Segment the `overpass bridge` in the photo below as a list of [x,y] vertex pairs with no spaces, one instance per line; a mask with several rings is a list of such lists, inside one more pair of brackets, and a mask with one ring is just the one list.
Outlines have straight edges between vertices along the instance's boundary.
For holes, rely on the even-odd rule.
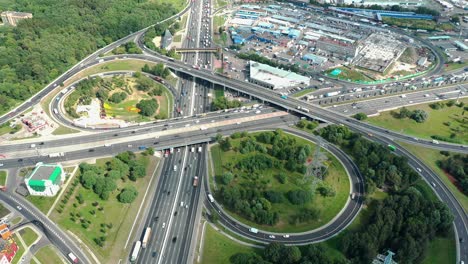
[[219,53],[221,52],[221,48],[177,48],[176,47],[175,52],[182,53],[201,52],[214,53]]

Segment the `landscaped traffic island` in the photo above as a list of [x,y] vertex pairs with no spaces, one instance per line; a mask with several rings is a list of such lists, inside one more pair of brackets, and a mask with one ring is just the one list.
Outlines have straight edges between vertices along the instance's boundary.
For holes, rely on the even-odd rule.
[[[222,204],[228,213],[236,219],[247,225],[273,232],[299,232],[310,231],[326,224],[336,216],[344,206],[349,196],[350,190],[349,178],[342,164],[331,154],[322,149],[320,156],[316,154],[316,145],[309,141],[286,133],[280,130],[254,133],[238,132],[225,139],[218,136],[218,144],[211,148],[217,191],[214,192],[217,201]],[[320,159],[322,166],[316,166],[314,158]],[[316,175],[321,174],[324,181],[318,180],[312,174]]]
[[111,78],[101,78],[99,77],[82,80],[70,94],[65,98],[64,105],[65,110],[70,117],[74,118],[74,123],[83,123],[87,125],[101,123],[105,120],[117,119],[123,122],[141,122],[150,121],[156,119],[165,119],[169,117],[172,111],[173,97],[171,93],[165,86],[138,72],[131,77],[125,76],[115,76]]

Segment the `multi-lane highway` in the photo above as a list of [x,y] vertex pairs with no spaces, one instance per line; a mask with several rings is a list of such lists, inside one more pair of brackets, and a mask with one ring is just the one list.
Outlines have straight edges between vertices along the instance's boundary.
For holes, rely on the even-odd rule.
[[[152,242],[143,252],[139,261],[143,263],[185,263],[188,259],[188,250],[191,238],[196,206],[201,188],[193,188],[190,177],[196,174],[204,174],[204,154],[189,151],[185,146],[192,144],[200,144],[210,141],[216,133],[230,134],[235,131],[259,128],[277,127],[298,119],[287,115],[281,119],[276,118],[259,120],[254,122],[232,123],[203,130],[177,130],[178,126],[189,127],[199,125],[194,119],[183,119],[129,128],[123,128],[117,132],[110,132],[72,137],[65,142],[61,140],[42,141],[30,140],[25,143],[0,146],[0,153],[7,152],[11,156],[2,162],[6,168],[31,165],[39,161],[47,162],[88,158],[93,156],[110,155],[126,150],[136,150],[140,145],[153,146],[157,149],[166,149],[180,147],[164,163],[157,193],[154,197],[154,203],[147,215],[146,226],[154,226]],[[182,62],[177,62],[157,54],[142,45],[140,39],[146,29],[130,35],[94,53],[65,73],[28,101],[15,110],[0,118],[0,124],[40,101],[42,98],[79,71],[103,62],[121,58],[136,59],[164,63],[178,73],[184,79],[177,88],[178,98],[176,104],[178,115],[193,115],[204,111],[208,108],[207,87],[212,83],[249,95],[287,110],[314,119],[348,126],[355,130],[368,135],[373,134],[372,139],[385,144],[399,140],[434,148],[468,153],[465,146],[443,143],[437,144],[396,133],[348,118],[344,115],[293,98],[283,99],[263,87],[214,74],[210,69],[211,58],[209,54],[201,54],[184,55]],[[439,196],[450,208],[456,217],[454,223],[458,237],[467,241],[467,217],[466,213],[455,198],[431,170],[403,148],[399,148],[398,154],[408,157],[411,166],[422,169],[422,175],[425,180],[436,183],[435,190]],[[188,35],[183,45],[188,48],[200,46],[209,47],[211,43],[211,20],[210,16],[211,4],[207,1],[196,1],[190,15]],[[279,236],[276,241],[298,244],[323,240],[336,234],[346,226],[358,212],[360,207],[360,196],[355,200],[351,200],[341,216],[326,228],[308,234],[292,235],[288,238]],[[63,248],[60,243],[70,242],[67,236],[45,218],[39,213],[27,215],[34,210],[30,209],[23,212],[28,219],[38,219],[58,237],[52,241],[58,244],[63,253],[75,250],[81,259],[86,260],[86,256],[71,242]],[[124,55],[99,58],[99,54],[107,52],[130,40],[135,40],[144,51],[143,55]],[[263,242],[271,241],[267,233],[260,233],[254,236],[242,225],[236,224],[227,216],[223,214],[222,223],[237,232]],[[358,175],[356,168],[345,154],[329,144],[328,148],[343,161],[352,175]],[[61,149],[61,147],[80,146],[75,149],[67,152],[65,156],[57,158],[50,158],[43,155]],[[219,113],[199,121],[230,119],[232,114]],[[462,259],[467,259],[467,246],[457,244]],[[355,178],[356,192],[362,193],[361,181]],[[3,193],[0,198],[15,204],[14,199]],[[189,208],[180,204],[184,199],[190,203]],[[441,67],[440,63],[432,72],[440,72]],[[209,203],[216,211],[221,209],[215,204]],[[37,145],[37,149],[30,149],[31,142]],[[29,208],[27,204],[16,201],[20,205]],[[206,148],[202,146],[202,153],[206,153]],[[166,220],[164,228],[160,225]],[[193,81],[192,77],[202,81]]]

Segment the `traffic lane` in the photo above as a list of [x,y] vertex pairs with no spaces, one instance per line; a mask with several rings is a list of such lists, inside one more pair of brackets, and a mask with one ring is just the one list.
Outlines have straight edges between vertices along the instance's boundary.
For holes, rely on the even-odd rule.
[[[166,247],[164,252],[162,252],[163,256],[162,261],[164,263],[177,263],[176,260],[182,249],[183,236],[186,229],[188,210],[185,210],[185,204],[190,203],[189,196],[186,190],[192,191],[193,188],[190,183],[191,176],[196,172],[196,166],[190,167],[187,165],[194,162],[196,157],[193,153],[188,150],[188,155],[187,162],[184,168],[181,168],[183,171],[180,179],[181,183],[180,191],[178,199],[174,203],[175,207],[174,216],[174,220],[171,227],[171,231],[168,237],[170,241],[170,246]],[[184,205],[182,208],[179,204],[184,201]],[[176,241],[173,241],[173,238],[176,238]]]
[[[177,134],[159,138],[158,141],[151,139],[147,139],[114,144],[108,147],[103,146],[92,148],[87,148],[79,150],[67,152],[64,157],[53,158],[46,156],[35,156],[16,159],[6,159],[2,160],[4,168],[12,168],[33,165],[40,161],[57,162],[109,155],[111,153],[118,153],[129,150],[134,151],[138,151],[140,146],[151,146],[157,150],[167,149],[171,147],[177,147],[211,141],[215,137],[217,133],[232,133],[240,130],[251,129],[257,126],[266,128],[273,127],[288,126],[297,122],[298,118],[294,116],[283,116],[278,119],[262,119],[255,122],[248,122],[237,124],[227,125],[220,127],[212,128],[202,131],[196,130],[183,134]],[[75,144],[75,142],[68,143]]]
[[21,197],[17,196],[13,197],[13,196],[5,192],[0,192],[0,199],[4,202],[17,209],[19,214],[23,214],[24,218],[41,228],[44,234],[61,252],[65,256],[72,252],[79,258],[82,263],[91,263],[81,248],[76,245],[74,241],[70,240],[68,236],[54,223],[42,214],[38,209],[31,205],[26,200]]
[[194,227],[198,224],[194,222],[197,211],[200,192],[198,187],[193,187],[193,180],[195,176],[199,177],[199,184],[200,186],[204,168],[203,169],[204,160],[198,151],[200,145],[196,145],[197,150],[194,154],[194,166],[191,172],[185,180],[186,192],[184,193],[188,195],[184,198],[188,199],[188,206],[184,209],[183,207],[179,225],[175,227],[179,230],[177,235],[178,251],[175,246],[172,250],[173,257],[170,258],[172,263],[187,263],[186,259],[189,253],[190,243]]
[[161,210],[161,208],[156,206],[159,200],[160,200],[167,195],[167,191],[165,191],[165,186],[167,185],[170,178],[164,173],[168,170],[169,164],[169,160],[174,157],[164,158],[164,164],[159,177],[159,181],[155,191],[155,194],[152,201],[149,206],[149,211],[146,216],[145,224],[142,233],[135,239],[140,241],[145,231],[146,227],[151,227],[152,229],[151,235],[148,244],[147,248],[142,250],[140,254],[139,260],[144,260],[152,257],[152,253],[156,245],[157,239],[163,231],[161,224],[165,221],[163,217],[160,217],[157,210]]
[[[161,122],[155,122],[149,127],[145,127],[137,126],[120,131],[81,135],[68,137],[66,142],[62,139],[34,141],[27,143],[11,144],[7,146],[8,142],[3,142],[6,144],[0,146],[0,153],[6,153],[12,151],[26,150],[31,149],[31,144],[36,144],[34,148],[41,149],[49,147],[56,147],[70,144],[72,142],[80,144],[93,142],[138,135],[149,133],[166,131],[170,129],[182,128],[188,125],[200,125],[223,121],[231,119],[248,117],[257,115],[256,111],[245,111],[234,110],[227,112],[218,112],[201,117],[194,116],[185,118],[177,118]],[[268,114],[277,112],[275,109],[267,107],[262,109],[262,114]]]
[[[157,263],[161,263],[164,257],[165,252],[167,247],[171,247],[170,243],[171,243],[172,239],[170,236],[172,232],[174,221],[174,212],[177,206],[176,202],[179,198],[181,187],[182,182],[183,170],[179,168],[174,167],[174,174],[173,178],[176,178],[177,186],[175,190],[175,194],[173,194],[170,200],[170,205],[168,205],[169,213],[169,218],[166,224],[167,226],[164,234],[162,240],[163,238],[162,246],[160,250],[160,254],[157,259]],[[182,152],[181,150],[181,155],[183,156],[180,167],[184,167],[186,163],[188,154],[187,152],[187,148],[186,146]]]
[[169,218],[171,202],[170,195],[174,196],[174,192],[171,190],[175,189],[176,183],[176,178],[173,172],[173,163],[180,158],[181,155],[175,154],[163,159],[165,159],[164,166],[161,172],[160,178],[153,201],[150,206],[150,212],[147,217],[145,224],[145,227],[150,226],[152,229],[152,233],[146,249],[142,250],[141,254],[138,260],[141,263],[152,263],[155,259],[153,252],[158,253],[161,246],[160,240],[167,229],[167,223]]

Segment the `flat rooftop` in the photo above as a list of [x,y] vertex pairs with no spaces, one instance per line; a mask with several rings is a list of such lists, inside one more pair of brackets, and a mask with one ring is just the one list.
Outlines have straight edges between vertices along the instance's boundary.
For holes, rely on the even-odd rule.
[[57,176],[61,174],[61,171],[60,167],[54,164],[41,164],[43,165],[38,165],[33,171],[29,177],[29,180],[38,180],[38,181],[51,179],[53,181]]

